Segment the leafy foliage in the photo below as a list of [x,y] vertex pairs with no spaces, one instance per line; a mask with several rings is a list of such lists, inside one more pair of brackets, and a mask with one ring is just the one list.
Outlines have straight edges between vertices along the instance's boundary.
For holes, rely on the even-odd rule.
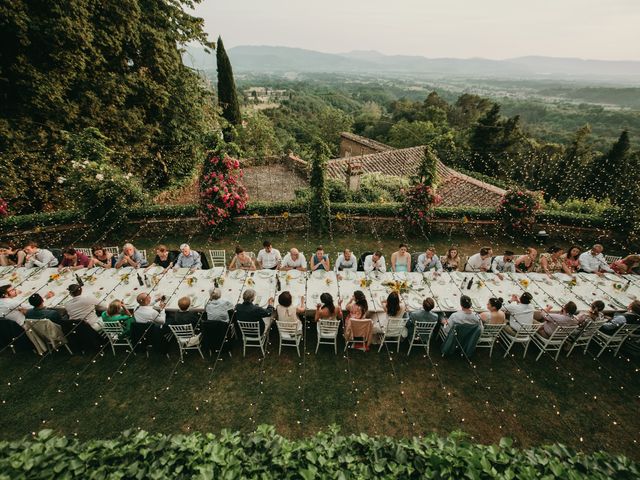
[[437,180],[437,164],[438,160],[437,156],[431,147],[427,146],[424,153],[421,163],[419,165],[415,176],[412,180],[417,184],[423,184],[429,186],[435,187]]
[[442,197],[436,193],[435,188],[431,185],[423,183],[419,183],[406,190],[405,197],[400,213],[411,225],[422,225],[432,217],[434,208],[438,206],[442,201]]
[[329,231],[330,227],[330,204],[325,175],[327,158],[329,153],[328,147],[318,138],[314,146],[315,154],[312,160],[310,176],[310,183],[311,193],[309,209],[309,215],[311,224],[321,233]]
[[603,451],[589,454],[574,451],[560,444],[524,449],[514,448],[512,440],[503,437],[497,445],[472,444],[462,433],[453,433],[443,438],[433,435],[422,438],[398,439],[387,437],[371,437],[366,434],[343,436],[336,426],[305,439],[290,440],[275,433],[275,427],[260,425],[254,433],[246,434],[224,430],[219,434],[164,435],[130,431],[112,440],[91,440],[85,442],[53,435],[51,430],[43,430],[32,438],[13,442],[0,442],[0,470],[4,478],[156,478],[261,478],[266,479],[311,478],[516,478],[524,480],[542,478],[572,479],[587,476],[592,479],[637,478],[640,473],[640,465],[623,456],[614,456]]
[[497,210],[501,217],[504,225],[508,232],[530,233],[532,227],[536,220],[535,216],[536,212],[540,210],[540,202],[536,195],[531,192],[520,190],[508,190],[503,197]]
[[9,212],[9,208],[8,204],[4,199],[0,198],[0,217],[4,217],[8,216]]
[[[222,111],[222,115],[231,127],[236,127],[241,125],[242,121],[235,83],[233,75],[232,67],[220,36],[217,43],[216,55],[218,78],[218,104]],[[227,127],[225,134],[226,140],[230,141],[230,131]]]

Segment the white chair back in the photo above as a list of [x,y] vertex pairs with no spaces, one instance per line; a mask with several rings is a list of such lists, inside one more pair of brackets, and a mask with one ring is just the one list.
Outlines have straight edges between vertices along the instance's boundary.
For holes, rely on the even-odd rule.
[[617,356],[621,347],[630,335],[634,334],[640,327],[640,325],[625,324],[619,327],[614,333],[610,335],[604,332],[600,331],[595,332],[592,340],[600,346],[602,347],[597,356],[598,357],[608,348],[614,349],[614,357]]
[[218,266],[225,267],[227,266],[226,255],[226,250],[208,250],[211,263],[211,268],[218,267]]
[[147,261],[147,251],[143,249],[144,250],[138,250],[138,251],[141,255],[144,261]]
[[490,358],[492,355],[492,351],[496,341],[501,332],[506,324],[484,324],[482,331],[477,343],[476,348],[490,348]]
[[437,324],[436,320],[432,322],[426,321],[416,321],[414,327],[414,331],[407,354],[409,355],[414,345],[420,345],[424,346],[428,356],[429,354],[431,338]]
[[397,351],[399,351],[400,342],[402,338],[402,334],[404,330],[406,322],[405,317],[388,317],[387,324],[384,328],[382,332],[382,338],[380,342],[380,346],[378,351],[380,351],[385,343],[389,343],[389,342],[397,344]]
[[607,264],[610,264],[614,262],[622,259],[622,257],[620,256],[607,255],[604,257]]
[[317,324],[317,339],[316,354],[318,351],[320,344],[333,345],[334,347],[334,351],[337,355],[337,338],[341,321],[334,319],[321,319]]
[[102,326],[101,332],[108,340],[111,346],[114,357],[115,355],[115,346],[124,346],[128,347],[132,350],[134,350],[128,338],[123,336],[123,326],[118,322],[105,322]]
[[76,251],[84,254],[91,258],[93,254],[91,249],[90,248],[78,247],[74,247],[74,248]]
[[579,347],[584,347],[583,355],[585,354],[592,339],[595,334],[607,320],[603,319],[601,320],[593,320],[588,322],[584,327],[572,344],[570,349],[567,354],[567,358],[571,354],[574,348]]
[[195,334],[192,324],[179,324],[177,325],[169,325],[169,327],[175,337],[178,344],[181,358],[182,361],[183,357],[183,352],[189,350],[197,350],[204,360],[204,357],[200,348],[201,336]]
[[276,324],[278,329],[280,341],[279,348],[279,355],[281,352],[282,346],[291,346],[295,347],[300,357],[299,346],[302,337],[302,331],[299,327],[299,323],[295,321],[285,321],[277,320]]
[[500,338],[504,341],[506,348],[507,346],[504,357],[508,355],[512,347],[517,343],[518,343],[524,346],[524,351],[523,358],[526,357],[527,350],[532,338],[541,326],[540,324],[534,324],[530,325],[522,325],[513,335],[505,328],[503,328],[500,334]]
[[578,327],[574,325],[575,326],[557,326],[553,333],[547,338],[538,333],[536,333],[532,339],[533,343],[541,350],[536,358],[536,362],[541,357],[543,353],[548,352],[546,353],[556,352],[555,359],[557,360],[562,347],[572,333],[573,334]]
[[[119,247],[115,246],[111,247],[103,247],[103,250],[108,253],[112,253],[113,255],[117,257],[118,256],[120,252]],[[146,251],[145,254],[146,256]]]
[[268,333],[267,328],[261,335],[260,330],[260,322],[255,322],[237,321],[238,325],[242,333],[243,349],[243,356],[246,356],[246,347],[259,347],[264,357],[265,353],[264,348]]

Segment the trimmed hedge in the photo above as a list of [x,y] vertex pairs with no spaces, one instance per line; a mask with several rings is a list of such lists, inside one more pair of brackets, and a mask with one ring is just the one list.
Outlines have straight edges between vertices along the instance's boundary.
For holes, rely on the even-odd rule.
[[64,210],[54,212],[30,214],[6,217],[0,220],[0,229],[5,230],[22,230],[41,226],[60,225],[70,224],[78,220],[81,216],[80,212],[72,210]]
[[543,447],[523,449],[513,448],[511,440],[503,438],[498,445],[480,445],[469,442],[464,434],[453,433],[444,438],[433,435],[424,438],[398,439],[387,437],[370,437],[365,434],[342,436],[336,427],[301,440],[289,440],[275,433],[274,427],[262,425],[251,434],[223,431],[218,435],[209,434],[169,435],[127,432],[112,440],[91,440],[85,442],[53,435],[51,430],[43,430],[32,439],[0,443],[0,479],[81,478],[86,479],[123,478],[179,479],[184,478],[221,478],[228,479],[251,478],[271,479],[356,478],[417,478],[528,479],[549,478],[634,479],[640,477],[640,465],[623,456],[615,456],[602,452],[589,454],[579,453],[559,444]]

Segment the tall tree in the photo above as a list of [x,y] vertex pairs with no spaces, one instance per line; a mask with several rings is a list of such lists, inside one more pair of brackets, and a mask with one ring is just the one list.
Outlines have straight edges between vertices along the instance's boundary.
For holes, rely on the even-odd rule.
[[[242,120],[232,68],[230,61],[224,47],[221,37],[219,36],[216,49],[218,88],[218,103],[222,111],[222,115],[231,127],[241,126]],[[231,135],[231,128],[225,129],[225,139],[229,142]]]
[[496,153],[501,149],[500,145],[503,127],[500,115],[500,105],[494,104],[492,108],[485,114],[481,117],[473,128],[469,139],[470,153],[469,167],[475,171],[491,175],[496,175],[495,169],[497,165],[496,157]]
[[630,143],[628,130],[623,130],[618,139],[607,153],[601,169],[598,169],[597,175],[594,170],[594,178],[591,185],[597,198],[601,196],[608,196],[614,204],[620,204],[624,203],[631,190],[637,190],[636,176],[633,169],[638,166],[632,164],[630,153]]
[[313,152],[313,156],[311,164],[310,181],[311,192],[310,209],[309,214],[311,225],[319,233],[327,233],[330,229],[330,207],[328,190],[326,184],[326,163],[331,152],[327,145],[318,138],[314,142],[312,148]]
[[591,128],[588,124],[577,130],[571,142],[560,159],[555,170],[553,179],[549,184],[547,191],[547,196],[562,202],[572,198],[578,198],[583,196],[585,185],[589,179],[589,174],[594,158],[594,153],[590,144]]
[[437,170],[438,158],[434,150],[430,146],[426,146],[423,157],[414,177],[412,180],[414,184],[423,184],[427,186],[434,187],[437,182]]

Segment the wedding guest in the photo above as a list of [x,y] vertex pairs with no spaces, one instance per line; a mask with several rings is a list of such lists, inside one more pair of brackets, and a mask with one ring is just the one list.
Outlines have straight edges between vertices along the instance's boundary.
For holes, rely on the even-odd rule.
[[322,246],[317,246],[316,253],[312,256],[311,261],[311,271],[321,270],[330,271],[330,263],[328,255],[325,254]]
[[0,266],[13,266],[20,267],[24,265],[26,254],[23,250],[16,248],[11,245],[7,245],[0,247]]
[[538,268],[538,272],[545,273],[550,276],[555,273],[564,271],[564,262],[562,257],[565,251],[561,247],[551,246],[546,252],[540,255],[540,264]]
[[90,267],[95,267],[110,268],[115,267],[116,259],[112,253],[107,251],[101,246],[93,246],[91,250],[92,252],[92,256],[91,260]]
[[345,308],[351,318],[360,319],[366,318],[368,311],[368,303],[366,297],[362,291],[356,290],[348,303]]
[[273,248],[271,243],[268,239],[263,242],[263,248],[258,252],[257,259],[257,264],[259,268],[263,269],[267,269],[274,270],[278,269],[282,261],[282,258],[279,250]]
[[633,273],[634,270],[640,266],[640,255],[629,255],[621,259],[617,260],[610,264],[610,268],[617,274],[628,274]]
[[231,270],[241,269],[244,270],[256,270],[256,266],[252,258],[246,253],[242,247],[237,246],[235,250],[235,254],[230,263],[228,269]]
[[581,249],[577,246],[572,246],[568,249],[567,253],[561,256],[561,259],[563,263],[563,270],[565,274],[572,275],[577,273],[580,268],[580,262],[579,258],[581,253]]
[[29,242],[23,249],[24,253],[26,254],[24,267],[28,268],[39,267],[54,267],[58,265],[58,259],[54,256],[52,252],[46,249],[40,249],[35,242]]
[[184,325],[191,324],[195,327],[200,321],[202,314],[194,311],[190,310],[191,304],[191,298],[187,296],[183,296],[178,301],[178,310],[171,315],[170,320],[171,324],[178,325]]
[[157,266],[161,267],[166,270],[171,268],[174,266],[175,258],[176,258],[173,252],[169,251],[165,245],[158,245],[155,250],[156,255],[155,256],[152,264],[147,267],[147,271],[148,270],[153,267]]
[[187,268],[193,270],[202,269],[202,262],[199,253],[191,249],[188,244],[184,243],[185,244],[180,245],[180,253],[178,256],[174,265],[174,269],[181,268]]
[[503,255],[499,255],[494,257],[492,261],[490,271],[494,273],[500,274],[505,273],[515,273],[516,269],[514,261],[515,257],[514,252],[506,250]]
[[280,265],[280,270],[284,271],[293,270],[306,271],[307,267],[307,263],[304,255],[295,248],[292,248],[285,256]]
[[271,318],[274,308],[274,298],[268,298],[268,306],[266,309],[254,304],[256,293],[254,289],[245,289],[242,294],[243,302],[236,305],[235,312],[236,321],[250,322],[259,323],[260,331],[262,333],[270,328],[272,319]]
[[479,252],[469,257],[465,265],[464,270],[468,272],[488,272],[491,267],[492,249],[489,247],[482,247]]
[[590,250],[583,253],[579,256],[580,267],[580,271],[602,275],[603,272],[614,273],[614,272],[606,262],[603,253],[604,247],[600,244],[595,244]]
[[54,292],[50,291],[43,297],[39,293],[35,293],[30,296],[28,301],[32,308],[26,311],[25,315],[26,319],[34,320],[43,319],[48,319],[58,324],[62,319],[61,313],[54,309],[49,309],[44,306],[44,300],[54,296]]
[[488,300],[487,307],[488,311],[480,313],[480,317],[483,323],[488,324],[506,324],[506,317],[504,311],[502,311],[503,304],[503,300],[504,299],[500,298],[493,297]]
[[379,272],[386,272],[386,265],[384,257],[381,251],[377,251],[370,255],[366,256],[364,262],[364,270],[366,273]]
[[449,318],[442,321],[445,334],[446,334],[456,325],[476,325],[481,326],[480,316],[472,310],[472,301],[470,297],[466,295],[462,295],[460,298],[460,310],[453,313]]
[[447,254],[441,258],[442,267],[446,272],[457,271],[460,267],[461,259],[459,255],[457,247],[452,247],[448,249]]
[[22,300],[17,297],[21,292],[16,289],[10,284],[0,286],[0,317],[16,322],[19,326],[24,326],[26,308],[21,306]]
[[316,322],[317,322],[323,319],[340,320],[343,318],[341,304],[342,306],[342,301],[340,298],[337,305],[335,305],[334,300],[331,294],[324,292],[320,297],[320,302],[316,306],[315,316],[314,318]]
[[218,321],[229,322],[229,311],[233,309],[233,304],[229,301],[221,298],[222,294],[221,290],[219,288],[215,288],[210,291],[210,298],[205,307],[205,311],[207,315],[207,321]]
[[357,260],[354,254],[349,249],[345,249],[338,257],[334,266],[335,272],[346,271],[357,272]]
[[526,248],[526,253],[517,258],[515,262],[516,266],[516,271],[520,273],[525,273],[533,271],[535,268],[535,263],[538,253],[536,249],[531,247]]
[[70,268],[71,270],[75,270],[83,268],[89,268],[91,264],[91,259],[84,253],[80,252],[73,248],[68,248],[63,251],[63,258],[62,262],[58,265],[58,270],[62,270],[64,268]]
[[81,286],[77,284],[71,284],[68,289],[70,297],[65,304],[65,309],[70,320],[80,320],[89,324],[94,330],[98,331],[102,328],[102,323],[98,316],[98,310],[100,306],[100,301],[95,297],[91,295],[83,295],[83,290]]
[[443,271],[443,266],[439,257],[436,255],[434,247],[428,247],[424,253],[420,254],[417,260],[416,267],[416,271],[421,273],[430,271],[441,272]]
[[534,321],[534,315],[535,309],[531,303],[533,299],[532,295],[528,292],[524,292],[519,298],[517,295],[512,295],[511,300],[501,308],[509,315],[509,320],[508,324],[504,329],[507,333],[513,336],[523,326],[532,325]]
[[[278,304],[276,307],[276,314],[278,321],[285,322],[295,322],[297,326],[297,330],[301,332],[303,328],[302,323],[300,319],[300,315],[304,315],[306,309],[304,296],[300,296],[300,304],[296,307],[293,306],[293,299],[291,293],[288,291],[283,291],[278,297]],[[322,302],[322,296],[320,298]],[[316,316],[317,318],[317,311]]]
[[543,310],[534,313],[534,320],[539,321],[543,321],[542,327],[537,332],[542,336],[549,339],[553,334],[558,326],[577,326],[579,322],[576,318],[577,306],[573,301],[569,301],[562,308],[560,313],[550,313],[552,307],[548,306]]
[[119,256],[115,266],[116,268],[127,267],[139,268],[140,267],[147,267],[147,261],[143,257],[141,253],[130,243],[126,243],[123,247],[123,249]]
[[132,314],[126,307],[121,300],[113,300],[108,306],[106,311],[102,312],[101,319],[104,324],[109,323],[114,323],[116,322],[122,325],[123,329],[123,334],[125,337],[129,337],[131,332],[132,324],[136,322]]
[[635,325],[640,324],[640,300],[635,300],[629,304],[626,312],[622,313],[616,313],[610,321],[604,324],[601,328],[602,331],[608,334],[612,334],[622,326],[626,324],[630,324]]
[[134,312],[134,316],[136,323],[163,325],[166,323],[165,301],[163,296],[160,296],[153,302],[150,294],[146,293],[141,293],[136,298],[138,305],[139,305]]
[[408,250],[408,246],[405,244],[400,244],[398,251],[394,252],[391,257],[391,266],[393,272],[411,272],[411,256]]

